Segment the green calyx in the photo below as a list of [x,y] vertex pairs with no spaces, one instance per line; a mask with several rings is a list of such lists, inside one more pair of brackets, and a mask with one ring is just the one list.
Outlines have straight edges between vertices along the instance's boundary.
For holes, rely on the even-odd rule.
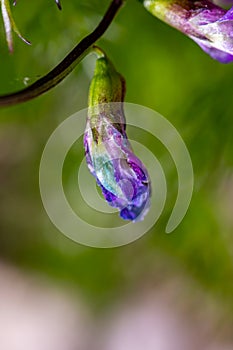
[[125,95],[125,81],[121,74],[118,73],[113,65],[104,52],[98,47],[94,46],[93,49],[97,56],[96,64],[93,78],[90,85],[89,95],[88,112],[89,124],[92,130],[93,141],[99,144],[104,140],[108,140],[109,136],[106,130],[107,130],[106,125],[111,123],[121,134],[125,128],[125,120],[123,108],[123,104]]
[[115,102],[123,102],[125,94],[125,81],[123,77],[117,72],[115,68],[111,62],[102,50],[96,47],[95,46],[95,50],[99,57],[97,59],[93,78],[91,82],[89,93],[89,107],[92,107],[101,104]]

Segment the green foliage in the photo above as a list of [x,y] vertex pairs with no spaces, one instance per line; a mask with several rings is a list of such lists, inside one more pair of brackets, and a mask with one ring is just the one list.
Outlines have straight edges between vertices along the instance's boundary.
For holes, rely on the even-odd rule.
[[[180,227],[171,236],[164,233],[166,221],[176,194],[176,173],[169,173],[169,195],[165,213],[150,233],[131,245],[106,251],[82,247],[66,239],[51,224],[43,208],[39,194],[38,175],[39,163],[43,148],[50,134],[59,123],[73,113],[87,106],[87,95],[92,59],[88,58],[62,84],[45,95],[26,104],[0,110],[0,166],[1,196],[0,211],[0,254],[2,258],[71,284],[82,290],[94,305],[103,305],[134,285],[138,285],[146,272],[149,279],[156,279],[167,270],[170,277],[182,273],[188,280],[193,277],[198,288],[204,288],[210,295],[219,296],[219,302],[233,304],[232,227],[231,215],[225,215],[231,210],[228,197],[233,185],[232,174],[232,144],[233,140],[232,105],[232,88],[233,64],[223,65],[211,59],[186,37],[150,16],[137,1],[129,0],[100,43],[116,66],[126,79],[127,89],[126,101],[141,104],[155,109],[171,121],[183,137],[190,151],[194,165],[195,179],[195,195],[188,213]],[[56,65],[80,39],[95,27],[107,6],[108,1],[88,0],[63,2],[63,12],[57,11],[53,3],[47,0],[31,2],[21,0],[14,9],[14,18],[32,43],[31,48],[16,40],[14,56],[9,56],[2,33],[0,43],[0,92],[4,93],[17,90],[23,87],[26,81],[32,82]],[[145,139],[145,145],[153,150],[162,163],[167,152],[156,142],[152,144],[150,139]],[[70,155],[70,164],[64,177],[69,181],[69,171],[75,171],[75,164],[84,157],[78,150]],[[226,182],[226,176],[232,180]]]

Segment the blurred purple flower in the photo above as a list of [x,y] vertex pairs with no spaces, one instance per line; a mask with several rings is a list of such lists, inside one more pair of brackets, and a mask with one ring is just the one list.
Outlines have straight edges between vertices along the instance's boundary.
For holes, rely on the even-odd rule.
[[227,63],[233,61],[233,7],[228,11],[216,5],[212,2],[207,0],[194,1],[190,0],[139,0],[144,4],[145,8],[155,16],[159,18],[173,27],[181,31],[192,39],[208,54],[213,58],[223,63]]

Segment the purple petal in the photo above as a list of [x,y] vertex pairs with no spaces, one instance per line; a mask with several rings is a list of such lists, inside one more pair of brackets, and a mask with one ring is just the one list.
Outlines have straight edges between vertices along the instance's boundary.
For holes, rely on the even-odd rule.
[[233,20],[233,6],[231,9],[227,11],[223,17],[218,20],[218,22],[231,21]]
[[100,187],[105,198],[111,206],[119,209],[121,217],[126,220],[130,220],[135,222],[143,219],[149,209],[151,192],[149,176],[143,164],[135,155],[125,133],[121,134],[115,127],[108,124],[108,134],[110,138],[101,143],[95,143],[92,138],[93,134],[88,127],[84,137],[84,145],[87,163],[90,171],[96,179],[97,183]]
[[203,41],[196,38],[192,38],[202,49],[205,52],[214,59],[217,60],[222,63],[229,63],[233,61],[233,53],[232,55],[228,53],[215,48],[210,46],[210,44],[204,44]]

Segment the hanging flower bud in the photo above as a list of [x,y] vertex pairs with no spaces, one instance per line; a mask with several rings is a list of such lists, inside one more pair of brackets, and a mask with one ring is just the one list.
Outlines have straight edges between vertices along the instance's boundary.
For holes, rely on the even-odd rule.
[[105,198],[110,205],[119,209],[121,217],[126,220],[139,221],[143,219],[149,209],[151,192],[149,176],[145,167],[142,163],[135,155],[126,134],[125,127],[125,118],[123,108],[123,101],[125,93],[125,83],[124,79],[115,69],[112,64],[105,55],[97,59],[94,76],[90,86],[89,99],[89,106],[86,131],[84,137],[84,144],[87,163],[89,169],[91,173],[96,179],[97,183],[100,187]]
[[[9,0],[0,0],[1,4],[1,9],[4,25],[8,47],[10,52],[13,52],[13,40],[12,31],[13,31],[17,34],[19,38],[29,45],[30,45],[30,42],[25,39],[20,33],[17,27],[13,18],[9,2]],[[16,1],[15,0],[14,5],[16,5]]]
[[227,63],[233,61],[233,8],[228,11],[216,5],[212,2],[207,0],[191,1],[193,0],[140,0],[148,11],[152,13],[155,16],[187,35],[192,39],[208,54],[213,58],[223,63]]

